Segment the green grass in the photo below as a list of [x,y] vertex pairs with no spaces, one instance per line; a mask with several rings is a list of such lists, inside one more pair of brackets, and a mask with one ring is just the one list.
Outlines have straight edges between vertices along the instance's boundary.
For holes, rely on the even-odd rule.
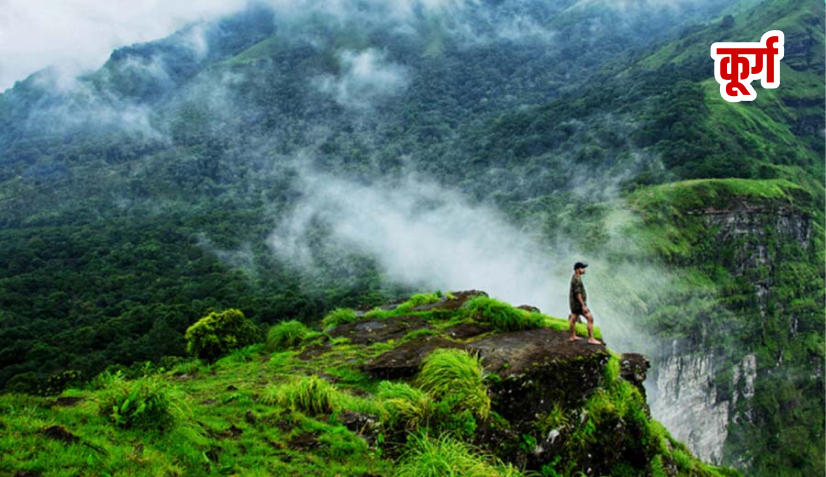
[[413,434],[409,440],[407,452],[403,456],[400,464],[393,475],[397,477],[444,477],[448,476],[465,477],[517,477],[522,475],[519,471],[510,465],[504,464],[496,458],[482,454],[477,450],[465,443],[454,439],[447,435],[436,437]]
[[406,313],[417,307],[430,304],[435,303],[441,300],[441,294],[437,292],[433,293],[421,294],[414,295],[406,301],[401,304],[395,309],[393,311],[397,314]]
[[270,328],[267,334],[266,346],[269,351],[284,351],[298,346],[307,336],[310,331],[307,326],[300,322],[295,320],[291,320],[282,322]]
[[505,331],[515,331],[527,329],[538,328],[542,326],[542,319],[536,314],[517,309],[505,303],[498,300],[483,296],[477,296],[465,303],[463,307],[470,316],[477,320],[491,325],[498,330]]
[[322,326],[324,330],[342,324],[350,323],[360,320],[354,310],[346,308],[337,308],[326,315],[322,320]]
[[448,349],[437,349],[428,355],[424,361],[417,382],[422,389],[442,401],[450,403],[453,412],[458,413],[466,411],[481,419],[487,419],[490,413],[491,404],[483,376],[483,368],[479,357],[462,350]]
[[279,389],[276,399],[277,403],[294,411],[298,411],[312,415],[329,414],[341,409],[342,398],[338,390],[331,384],[325,380],[315,375],[294,379]]
[[377,396],[382,402],[387,415],[387,423],[390,428],[401,426],[410,431],[429,427],[430,421],[436,412],[433,397],[426,392],[401,382],[382,381],[378,387]]
[[781,179],[769,179],[763,180],[727,178],[729,179],[700,179],[676,182],[656,186],[644,187],[635,192],[629,199],[635,209],[643,213],[664,206],[672,207],[675,212],[684,212],[712,206],[723,207],[731,205],[732,201],[737,199],[760,200],[767,200],[788,202],[792,201],[797,194],[805,193],[799,186],[787,180]]
[[175,422],[175,414],[181,412],[181,403],[177,402],[175,393],[171,390],[156,376],[145,377],[132,381],[125,380],[120,373],[112,374],[104,373],[102,380],[102,391],[100,401],[100,413],[108,417],[118,427],[164,430],[169,428]]

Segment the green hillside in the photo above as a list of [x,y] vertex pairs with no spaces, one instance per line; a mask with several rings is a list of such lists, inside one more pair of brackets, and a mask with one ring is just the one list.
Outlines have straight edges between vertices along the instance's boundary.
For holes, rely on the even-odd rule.
[[[0,449],[4,455],[0,470],[11,475],[177,475],[472,476],[572,475],[596,470],[601,475],[737,476],[736,471],[704,465],[647,414],[644,398],[621,369],[621,358],[600,346],[567,343],[564,320],[516,309],[481,295],[459,293],[455,295],[417,295],[402,303],[358,317],[352,310],[339,309],[324,320],[331,325],[323,332],[308,329],[297,322],[285,322],[270,329],[266,342],[239,349],[213,362],[194,359],[168,360],[169,369],[147,366],[130,379],[120,373],[101,375],[81,389],[69,389],[53,399],[9,394],[0,398],[0,425],[5,430]],[[524,331],[562,337],[558,348],[545,350],[553,361],[526,363],[528,348],[499,349],[509,361],[502,363],[483,351],[483,358],[464,349],[491,339],[524,336]],[[528,404],[525,388],[547,368],[555,373],[556,386],[570,386],[563,394],[538,406],[548,412],[520,422],[520,408]],[[382,379],[376,376],[377,361],[404,348],[422,351],[421,369],[406,378]],[[558,451],[551,460],[541,447],[553,445]],[[371,337],[356,331],[355,324],[374,331]],[[513,397],[510,388],[523,390]]]

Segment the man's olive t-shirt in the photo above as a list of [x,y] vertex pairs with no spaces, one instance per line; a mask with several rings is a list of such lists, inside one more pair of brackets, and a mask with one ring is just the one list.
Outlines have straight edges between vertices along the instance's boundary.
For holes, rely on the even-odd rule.
[[582,295],[583,302],[587,304],[587,296],[585,288],[580,275],[574,274],[572,277],[570,286],[569,301],[570,309],[573,311],[579,311],[582,307],[577,299],[576,294],[578,293]]

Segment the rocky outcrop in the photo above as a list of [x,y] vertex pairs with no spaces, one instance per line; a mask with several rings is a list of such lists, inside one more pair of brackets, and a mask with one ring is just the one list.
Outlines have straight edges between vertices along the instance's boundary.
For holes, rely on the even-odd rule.
[[[542,328],[520,331],[480,334],[465,341],[460,341],[441,336],[424,336],[386,352],[366,363],[362,369],[376,378],[394,379],[414,376],[429,353],[438,348],[452,348],[466,350],[479,356],[486,372],[492,409],[507,425],[484,422],[476,435],[476,443],[521,467],[538,470],[559,456],[570,452],[570,441],[583,423],[588,422],[588,412],[582,410],[590,397],[605,385],[605,369],[611,356],[603,345],[591,345],[584,340],[570,342],[566,331]],[[617,462],[630,462],[633,468],[646,468],[649,458],[641,445],[638,423],[619,420],[600,423],[607,427],[598,429],[600,444],[596,446],[584,445],[576,459],[585,475],[606,475]],[[638,354],[627,354],[620,357],[620,376],[641,389],[649,365],[646,358]],[[573,421],[549,429],[543,428],[547,418],[562,413]]]
[[490,387],[491,398],[495,404],[494,409],[507,419],[517,423],[534,419],[536,415],[549,412],[554,404],[571,407],[581,404],[601,382],[603,369],[610,356],[603,345],[589,345],[583,340],[571,343],[566,332],[543,328],[544,329],[498,333],[470,342],[460,342],[437,336],[426,336],[402,345],[381,355],[365,364],[363,370],[374,376],[385,379],[395,379],[412,376],[417,373],[424,358],[433,350],[439,348],[463,349],[479,355],[486,370],[499,376]]
[[635,385],[645,398],[646,394],[644,385],[647,376],[647,372],[650,367],[650,361],[643,355],[636,353],[626,353],[621,355],[620,364],[621,377]]

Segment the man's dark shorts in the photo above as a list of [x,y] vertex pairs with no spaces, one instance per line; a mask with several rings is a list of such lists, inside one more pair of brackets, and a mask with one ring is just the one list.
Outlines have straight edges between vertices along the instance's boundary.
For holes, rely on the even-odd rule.
[[576,314],[577,316],[582,315],[584,315],[584,311],[581,305],[579,306],[571,307],[571,312],[572,314]]

